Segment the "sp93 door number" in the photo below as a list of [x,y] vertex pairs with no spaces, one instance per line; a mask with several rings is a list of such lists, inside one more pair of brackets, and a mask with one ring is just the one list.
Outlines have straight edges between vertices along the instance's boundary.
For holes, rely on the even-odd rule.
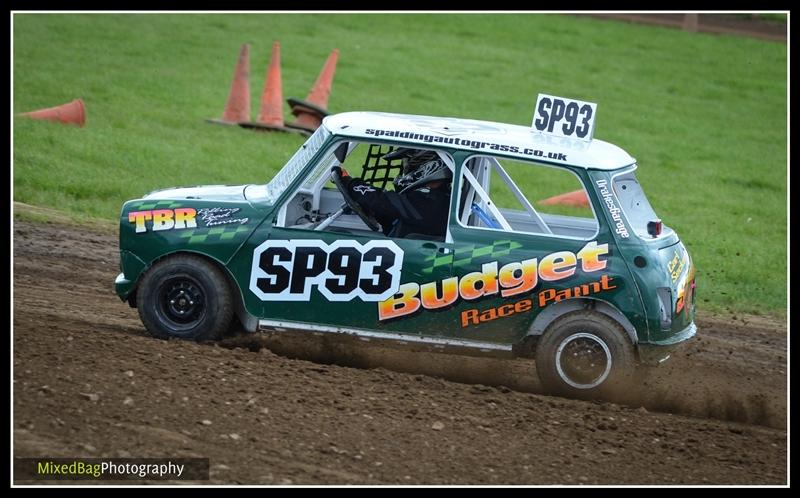
[[552,96],[544,94],[539,94],[533,121],[533,127],[538,131],[563,137],[591,140],[593,135],[594,121],[596,110],[596,104],[592,103]]
[[268,240],[254,249],[249,288],[262,301],[310,301],[312,287],[316,286],[317,290],[329,301],[348,301],[356,297],[366,301],[382,301],[394,295],[398,289],[404,253],[393,241],[370,241],[363,245],[353,240],[341,240],[328,244],[320,240]]

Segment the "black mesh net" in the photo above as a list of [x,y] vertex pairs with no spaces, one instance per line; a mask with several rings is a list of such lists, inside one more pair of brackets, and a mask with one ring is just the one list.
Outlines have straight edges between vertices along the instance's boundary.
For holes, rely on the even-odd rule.
[[402,171],[402,159],[397,159],[390,161],[383,159],[383,156],[394,150],[394,146],[383,146],[379,144],[370,144],[369,150],[366,156],[362,171],[361,179],[373,186],[383,189]]

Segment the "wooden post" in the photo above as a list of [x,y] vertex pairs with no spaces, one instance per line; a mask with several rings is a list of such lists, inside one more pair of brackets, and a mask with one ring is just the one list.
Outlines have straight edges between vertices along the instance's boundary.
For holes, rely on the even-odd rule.
[[694,32],[698,32],[698,14],[686,14],[684,18],[683,27],[683,31]]

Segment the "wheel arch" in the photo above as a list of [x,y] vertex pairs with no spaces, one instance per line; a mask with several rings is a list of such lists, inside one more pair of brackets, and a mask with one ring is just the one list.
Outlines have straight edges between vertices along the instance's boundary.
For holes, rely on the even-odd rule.
[[542,336],[550,324],[560,317],[571,312],[581,310],[590,310],[602,313],[617,322],[625,331],[634,346],[638,343],[638,337],[636,330],[628,319],[616,307],[605,301],[591,298],[582,298],[566,299],[550,305],[538,314],[529,328],[525,338],[536,338]]
[[247,311],[244,305],[244,297],[240,288],[236,282],[228,267],[221,261],[205,253],[194,251],[184,250],[180,250],[161,255],[152,261],[144,267],[137,277],[128,296],[128,302],[131,307],[137,308],[136,298],[138,287],[144,275],[158,263],[173,257],[186,255],[197,257],[206,261],[220,269],[225,277],[233,298],[234,304],[234,312],[241,325],[249,332],[257,331],[258,319]]

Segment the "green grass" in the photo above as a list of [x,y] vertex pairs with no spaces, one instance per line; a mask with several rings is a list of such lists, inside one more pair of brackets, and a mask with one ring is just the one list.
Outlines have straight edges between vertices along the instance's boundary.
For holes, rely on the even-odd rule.
[[196,15],[18,14],[13,17],[13,109],[15,113],[58,105],[80,97],[86,102],[88,122],[84,129],[14,117],[13,188],[15,200],[65,211],[75,216],[114,220],[123,201],[156,188],[178,185],[256,183],[268,180],[304,140],[298,135],[258,133],[207,124],[205,118],[221,117],[241,43],[250,42],[252,111],[255,117],[273,40],[281,40],[283,96],[305,97],[332,48],[341,49],[329,105],[331,111],[369,110],[476,118],[530,125],[537,93],[547,93],[599,103],[595,137],[620,145],[640,161],[639,177],[657,213],[682,236],[698,267],[698,300],[704,310],[786,314],[787,280],[787,45],[739,37],[687,33],[679,30],[551,14],[463,15],[329,14]]

